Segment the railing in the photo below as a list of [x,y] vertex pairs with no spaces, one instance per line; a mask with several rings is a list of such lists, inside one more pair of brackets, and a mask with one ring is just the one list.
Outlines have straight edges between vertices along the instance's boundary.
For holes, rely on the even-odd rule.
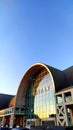
[[14,113],[14,107],[11,107],[6,109],[0,110],[0,116],[5,115],[11,115],[9,114]]

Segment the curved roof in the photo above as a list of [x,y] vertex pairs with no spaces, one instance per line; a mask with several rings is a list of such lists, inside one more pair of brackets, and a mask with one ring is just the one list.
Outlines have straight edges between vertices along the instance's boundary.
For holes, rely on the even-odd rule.
[[15,105],[16,96],[15,96],[11,98],[9,105],[9,107],[11,107]]
[[31,81],[30,80],[31,77],[32,79],[35,78],[36,75],[41,72],[41,70],[45,69],[43,68],[47,69],[47,70],[50,74],[52,81],[52,82],[55,87],[55,91],[60,91],[58,90],[62,89],[67,86],[67,80],[66,80],[64,72],[55,68],[42,63],[35,63],[37,64],[33,64],[26,72],[22,78],[22,79],[19,85],[16,97],[16,106],[24,106],[25,98],[22,98],[26,96],[27,90]]
[[4,109],[9,107],[9,104],[11,100],[14,96],[12,95],[4,94],[0,93],[0,110]]
[[56,92],[62,89],[68,87],[72,82],[73,84],[73,66],[67,69],[62,71],[60,70],[45,64],[41,63],[36,63],[32,65],[26,72],[22,78],[18,88],[16,96],[12,95],[2,94],[0,94],[0,110],[3,109],[10,107],[16,105],[14,106],[20,107],[18,106],[24,107],[25,99],[28,87],[29,87],[31,81],[30,78],[33,78],[31,79],[36,78],[34,77],[38,75],[37,74],[41,72],[44,68],[47,69],[47,70],[50,74],[52,81],[53,85],[55,86],[55,90]]
[[55,86],[55,88],[56,92],[62,89],[67,87],[68,85],[68,81],[67,81],[65,73],[62,71],[53,67],[47,65],[47,66],[51,72],[54,80]]
[[68,82],[68,85],[71,86],[73,85],[73,66],[72,66],[68,68],[63,71],[65,74],[66,78]]

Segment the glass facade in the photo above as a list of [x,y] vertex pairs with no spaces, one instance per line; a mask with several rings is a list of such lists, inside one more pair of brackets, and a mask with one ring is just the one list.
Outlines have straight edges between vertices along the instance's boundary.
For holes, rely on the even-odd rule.
[[30,85],[28,89],[26,98],[26,102],[25,106],[26,106],[25,110],[25,114],[26,118],[39,118],[39,119],[52,117],[56,114],[55,103],[55,96],[54,98],[55,89],[53,85],[51,77],[49,73],[45,68],[44,70],[43,70],[39,73],[37,75],[34,79],[29,79],[31,80]]

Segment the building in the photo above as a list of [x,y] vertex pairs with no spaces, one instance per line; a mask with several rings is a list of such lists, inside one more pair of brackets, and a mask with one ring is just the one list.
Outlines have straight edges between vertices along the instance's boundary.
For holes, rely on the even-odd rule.
[[42,63],[36,63],[30,67],[26,72],[22,78],[19,85],[16,95],[10,95],[0,94],[0,122],[3,126],[7,124],[10,126],[8,127],[12,127],[16,125],[25,126],[32,125],[36,126],[41,125],[53,125],[68,126],[73,125],[73,66],[69,68],[62,71],[53,67],[47,65]]

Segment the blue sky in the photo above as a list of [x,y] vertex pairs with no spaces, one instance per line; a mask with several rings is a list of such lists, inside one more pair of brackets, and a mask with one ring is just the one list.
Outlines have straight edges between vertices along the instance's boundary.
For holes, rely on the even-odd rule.
[[25,73],[28,68],[33,64],[37,62],[41,62],[49,65],[59,69],[63,70],[73,65],[73,0],[0,0],[0,93],[15,94],[17,90],[22,77]]

